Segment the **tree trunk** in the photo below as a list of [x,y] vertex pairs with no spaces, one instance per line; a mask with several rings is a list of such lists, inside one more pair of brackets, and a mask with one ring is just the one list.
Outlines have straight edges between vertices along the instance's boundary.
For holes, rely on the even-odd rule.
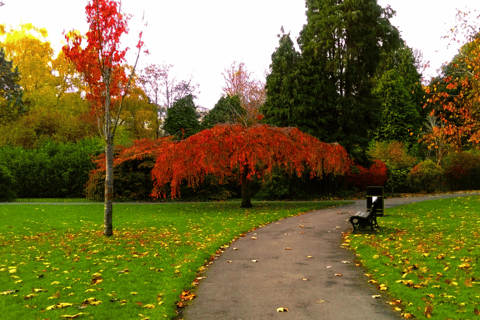
[[112,219],[113,213],[112,207],[113,201],[113,186],[114,182],[113,169],[113,158],[114,156],[113,139],[107,137],[106,142],[105,152],[106,156],[106,169],[105,188],[104,211],[104,236],[113,236],[113,230]]
[[244,173],[243,173],[241,178],[242,188],[242,197],[241,208],[249,208],[253,207],[251,202],[250,187],[250,182],[248,179],[247,181],[248,169],[246,165],[245,168]]

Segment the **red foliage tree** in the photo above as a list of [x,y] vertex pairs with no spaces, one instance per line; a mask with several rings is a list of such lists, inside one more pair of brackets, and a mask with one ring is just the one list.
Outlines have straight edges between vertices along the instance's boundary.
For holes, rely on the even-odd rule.
[[236,179],[242,186],[242,207],[251,207],[251,201],[249,184],[253,176],[265,179],[275,166],[283,167],[291,174],[295,173],[300,176],[305,168],[311,168],[311,177],[332,173],[338,175],[343,175],[349,168],[350,160],[344,148],[337,144],[327,144],[295,128],[279,128],[266,125],[256,125],[248,127],[236,124],[223,124],[200,132],[178,143],[166,145],[158,154],[156,165],[152,171],[154,182],[153,197],[166,197],[167,184],[170,183],[172,199],[180,195],[180,186],[182,182],[186,181],[190,187],[195,187],[202,183],[206,175],[212,175],[218,178],[220,184],[226,183],[229,179]]
[[89,30],[86,35],[87,45],[82,47],[83,37],[75,31],[69,32],[65,37],[68,43],[63,48],[66,57],[74,63],[78,72],[82,75],[87,87],[86,97],[91,105],[91,112],[95,115],[99,131],[106,143],[105,151],[106,157],[105,200],[104,223],[104,235],[109,236],[113,235],[112,215],[113,189],[113,160],[114,156],[113,143],[116,129],[118,124],[124,98],[128,92],[136,67],[141,49],[143,45],[140,34],[137,46],[138,52],[134,66],[128,78],[125,71],[125,56],[128,48],[120,49],[120,39],[122,35],[128,33],[128,22],[131,16],[121,13],[121,2],[110,0],[93,0],[86,5],[86,13]]
[[460,39],[465,38],[466,43],[461,48],[458,53],[450,63],[444,66],[445,75],[442,81],[433,83],[425,89],[429,98],[425,106],[434,106],[431,115],[436,116],[441,120],[442,125],[436,128],[435,132],[423,139],[433,147],[437,147],[433,141],[439,136],[457,150],[461,150],[465,144],[479,148],[480,140],[480,110],[479,106],[480,98],[480,25],[476,22],[480,16],[477,12],[473,18],[473,22],[469,23],[469,13],[458,11],[457,16],[458,27],[452,29],[450,38],[455,42],[460,43]]

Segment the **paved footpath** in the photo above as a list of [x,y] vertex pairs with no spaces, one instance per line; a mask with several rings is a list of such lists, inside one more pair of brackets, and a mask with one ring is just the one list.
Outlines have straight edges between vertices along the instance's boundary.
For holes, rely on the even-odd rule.
[[[251,232],[231,245],[208,269],[196,292],[197,298],[184,309],[183,320],[252,320],[273,319],[344,320],[401,319],[400,314],[393,311],[387,303],[386,293],[378,291],[374,285],[368,284],[363,269],[354,266],[354,255],[349,249],[340,248],[342,233],[352,229],[348,217],[359,210],[365,210],[365,200],[358,200],[354,204],[328,209],[320,210],[275,222]],[[386,199],[385,208],[421,201],[452,197],[476,195],[473,192],[430,196]],[[289,312],[277,312],[277,308],[288,308]],[[375,299],[371,296],[379,294],[383,297]],[[378,221],[381,227],[381,216]]]

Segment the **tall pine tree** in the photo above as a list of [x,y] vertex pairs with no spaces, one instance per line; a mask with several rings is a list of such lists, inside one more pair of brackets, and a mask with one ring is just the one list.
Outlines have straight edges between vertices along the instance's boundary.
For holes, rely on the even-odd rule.
[[[281,36],[279,48],[272,56],[271,73],[267,79],[267,101],[263,112],[268,123],[280,124],[279,115],[290,114],[296,110],[304,111],[312,133],[320,139],[327,142],[338,142],[348,150],[351,155],[361,158],[374,130],[381,120],[381,105],[372,92],[373,82],[382,53],[394,50],[401,44],[398,30],[390,24],[389,20],[394,14],[390,7],[384,9],[378,5],[376,0],[306,0],[307,23],[302,30],[298,42],[301,51],[296,56],[292,45],[288,41],[289,37]],[[297,61],[293,66],[293,71],[282,74],[282,70],[291,70],[282,66],[282,62],[290,55],[297,57]],[[302,128],[304,124],[292,120],[288,123]],[[297,82],[292,82],[288,77],[293,77]],[[287,112],[278,110],[288,108]],[[280,95],[273,99],[272,95]],[[298,90],[293,95],[293,89]],[[288,88],[294,84],[294,88]]]

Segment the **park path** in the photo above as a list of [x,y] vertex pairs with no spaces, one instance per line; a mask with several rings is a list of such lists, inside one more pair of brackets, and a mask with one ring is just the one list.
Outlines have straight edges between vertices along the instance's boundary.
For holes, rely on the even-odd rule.
[[[358,210],[365,210],[365,200],[358,200],[353,204],[316,211],[275,222],[251,232],[231,245],[208,269],[196,292],[197,296],[183,311],[179,319],[192,320],[252,320],[273,319],[292,320],[303,319],[307,320],[338,319],[346,320],[401,319],[400,314],[392,310],[388,304],[386,293],[378,291],[374,285],[368,284],[363,269],[354,266],[354,254],[349,250],[341,247],[342,233],[352,229],[347,219]],[[422,201],[479,194],[477,193],[457,193],[418,197],[385,199],[385,208]],[[277,308],[288,308],[289,312],[277,312]],[[371,296],[381,294],[381,298],[375,299]]]

